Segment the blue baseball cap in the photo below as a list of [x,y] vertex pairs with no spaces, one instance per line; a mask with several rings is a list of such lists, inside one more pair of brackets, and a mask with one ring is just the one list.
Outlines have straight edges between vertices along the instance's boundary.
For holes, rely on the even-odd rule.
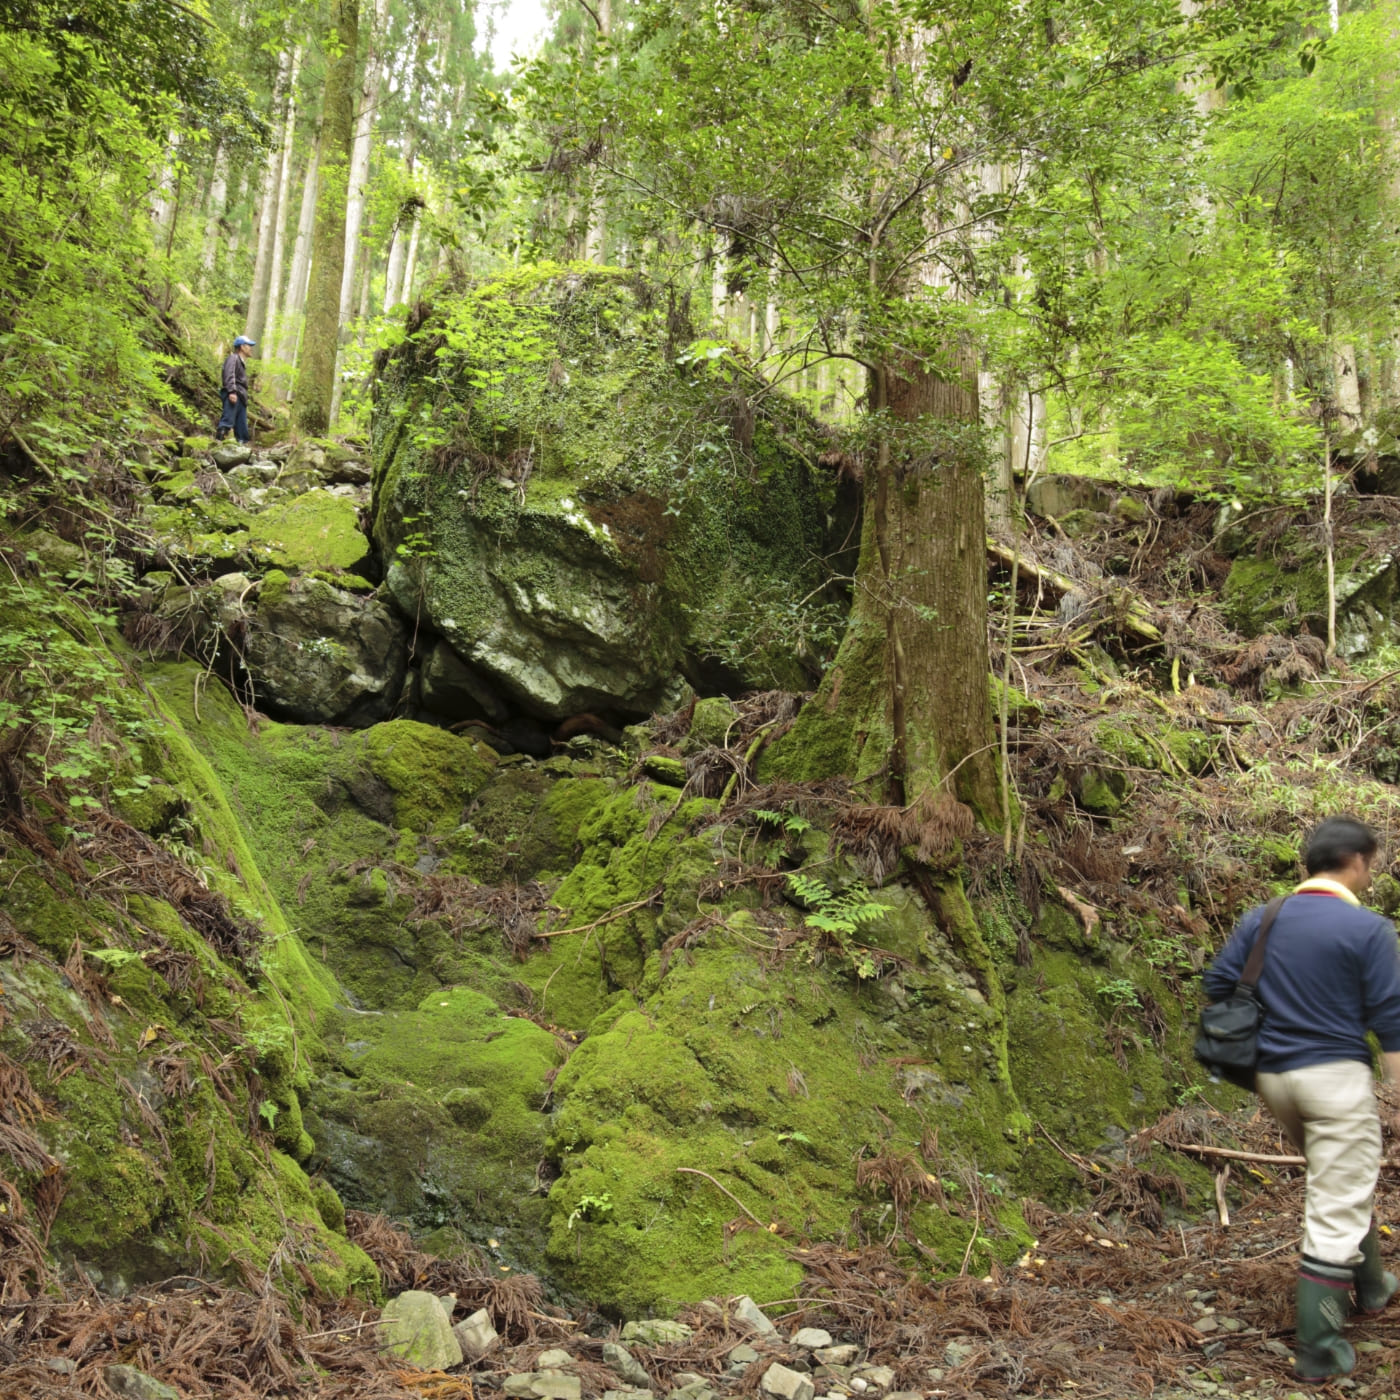
[[234,339],[233,344],[234,350],[243,346],[255,347],[257,342],[245,336],[240,335]]

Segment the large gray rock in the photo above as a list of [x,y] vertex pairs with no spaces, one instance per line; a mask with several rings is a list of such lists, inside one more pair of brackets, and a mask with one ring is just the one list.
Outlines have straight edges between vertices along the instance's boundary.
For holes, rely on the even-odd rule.
[[392,610],[375,599],[345,592],[317,578],[292,578],[275,571],[262,582],[249,622],[243,656],[258,702],[277,715],[294,721],[365,727],[389,716],[401,692],[407,663],[406,630]]
[[427,1291],[409,1290],[390,1300],[383,1309],[378,1330],[380,1345],[408,1364],[424,1370],[438,1370],[461,1364],[464,1355],[438,1298]]
[[[445,294],[419,330],[386,361],[379,376],[373,450],[373,539],[391,595],[407,617],[423,619],[517,708],[549,720],[602,710],[643,713],[676,705],[684,674],[720,673],[745,685],[802,689],[818,674],[821,659],[792,603],[823,591],[821,559],[843,540],[850,522],[837,507],[835,473],[816,465],[827,446],[816,424],[780,395],[767,396],[756,410],[736,401],[719,378],[677,375],[649,329],[650,290],[605,270],[564,276],[521,293],[521,312],[551,349],[515,367],[486,408],[468,356],[433,356],[445,320],[463,309]],[[499,295],[467,313],[499,320]]]
[[509,712],[497,693],[479,672],[465,664],[445,642],[439,641],[428,651],[421,669],[420,702],[425,709],[450,721],[478,719],[497,725],[506,719]]
[[180,1400],[179,1392],[174,1388],[131,1366],[119,1364],[104,1366],[103,1378],[108,1388],[124,1400]]

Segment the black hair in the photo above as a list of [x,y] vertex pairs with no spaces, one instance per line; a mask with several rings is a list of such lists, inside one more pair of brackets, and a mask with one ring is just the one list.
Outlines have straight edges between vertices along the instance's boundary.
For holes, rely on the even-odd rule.
[[1307,875],[1319,875],[1342,868],[1355,856],[1373,857],[1379,848],[1376,834],[1363,823],[1353,817],[1339,816],[1325,819],[1309,835],[1302,855]]

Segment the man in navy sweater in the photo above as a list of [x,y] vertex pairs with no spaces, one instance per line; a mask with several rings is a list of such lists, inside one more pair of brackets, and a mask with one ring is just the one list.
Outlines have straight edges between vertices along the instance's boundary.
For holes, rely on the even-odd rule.
[[[1341,816],[1323,821],[1309,837],[1303,856],[1308,877],[1283,904],[1270,933],[1257,990],[1265,1012],[1259,1038],[1257,1092],[1307,1161],[1303,1250],[1297,1284],[1295,1370],[1300,1379],[1321,1380],[1352,1371],[1355,1352],[1341,1334],[1353,1289],[1360,1312],[1380,1312],[1400,1288],[1400,1280],[1382,1269],[1372,1206],[1381,1155],[1381,1135],[1368,1030],[1378,1038],[1386,1081],[1400,1082],[1400,947],[1392,924],[1361,906],[1359,898],[1369,887],[1377,837],[1359,821]],[[1254,943],[1263,912],[1260,907],[1246,914],[1204,977],[1205,992],[1215,1002],[1232,994]],[[1391,1131],[1400,1131],[1400,1114],[1395,1114]]]
[[222,364],[221,375],[223,409],[215,433],[215,439],[221,441],[230,428],[234,431],[236,442],[247,445],[251,439],[247,416],[247,408],[249,389],[246,363],[257,343],[241,335],[234,339],[231,352]]

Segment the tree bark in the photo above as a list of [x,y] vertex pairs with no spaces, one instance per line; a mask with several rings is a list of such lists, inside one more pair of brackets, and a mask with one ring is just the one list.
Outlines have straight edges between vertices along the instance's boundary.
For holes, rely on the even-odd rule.
[[301,432],[322,436],[330,426],[341,288],[345,257],[346,201],[354,119],[354,99],[358,29],[358,0],[330,0],[326,48],[334,55],[328,63],[322,125],[322,151],[302,349],[296,383],[294,420]]
[[956,377],[945,379],[919,366],[881,364],[871,375],[871,408],[888,416],[872,461],[865,467],[862,533],[851,615],[836,658],[782,746],[781,767],[796,777],[818,777],[841,773],[893,805],[912,806],[944,792],[967,804],[986,826],[1000,825],[1001,813],[991,709],[986,621],[986,535],[982,476],[972,441],[978,425],[977,370],[971,351],[955,354]]
[[947,380],[921,367],[904,367],[888,376],[888,406],[893,420],[923,430],[939,423],[942,443],[931,451],[921,433],[895,436],[890,466],[877,483],[877,496],[884,495],[881,523],[885,536],[884,582],[890,597],[891,668],[904,721],[903,735],[896,728],[896,767],[908,800],[944,782],[989,825],[998,817],[999,794],[991,715],[986,617],[986,531],[982,474],[969,435],[979,424],[976,355],[961,349],[954,358],[955,375]]
[[278,320],[281,301],[282,280],[296,123],[297,87],[302,51],[299,45],[294,52],[291,67],[280,157],[276,216],[269,280],[269,294],[264,328],[269,336],[275,336],[279,330]]
[[227,202],[228,147],[226,142],[221,142],[215,157],[208,201],[208,208],[201,254],[201,267],[206,281],[215,275],[222,222]]
[[[305,308],[317,192],[321,144],[321,136],[318,130],[304,177],[298,225],[282,318],[282,326],[276,357],[285,365],[294,366],[297,358],[302,316]],[[291,382],[287,377],[278,385],[278,393],[284,400],[289,397]]]
[[273,243],[279,218],[278,199],[278,184],[282,163],[282,134],[285,130],[287,115],[285,104],[288,98],[292,55],[285,51],[280,56],[274,99],[274,112],[278,114],[276,136],[266,156],[259,201],[257,248],[245,327],[247,335],[255,341],[261,341],[266,323]]
[[406,257],[401,294],[401,300],[406,303],[411,303],[413,295],[413,286],[416,270],[422,223],[421,217],[415,217]]
[[332,425],[337,417],[341,397],[340,364],[349,324],[354,314],[356,282],[360,261],[360,243],[364,217],[370,161],[382,70],[382,45],[388,0],[373,0],[372,19],[351,154],[346,211],[345,244],[340,295],[336,366],[333,378]]

